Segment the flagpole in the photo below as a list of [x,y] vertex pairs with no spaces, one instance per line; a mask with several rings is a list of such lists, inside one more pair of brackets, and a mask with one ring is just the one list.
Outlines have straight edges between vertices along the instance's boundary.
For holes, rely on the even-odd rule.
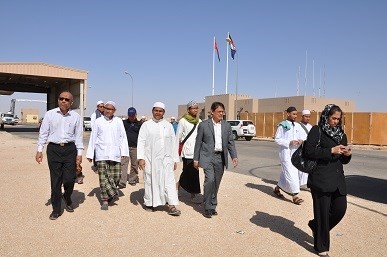
[[212,95],[214,95],[215,77],[215,74],[214,76],[215,72],[215,44],[216,40],[214,35],[213,51],[213,71],[212,86]]
[[235,111],[236,119],[238,119],[241,117],[238,117],[238,110],[237,106],[238,94],[238,53],[236,53],[236,63],[237,61],[236,66],[236,98],[235,105],[236,113]]
[[227,55],[226,60],[226,83],[225,92],[227,95],[228,83],[228,67],[229,59],[228,52],[229,54],[228,48],[228,44],[229,44],[226,39],[226,52],[227,50],[226,57]]

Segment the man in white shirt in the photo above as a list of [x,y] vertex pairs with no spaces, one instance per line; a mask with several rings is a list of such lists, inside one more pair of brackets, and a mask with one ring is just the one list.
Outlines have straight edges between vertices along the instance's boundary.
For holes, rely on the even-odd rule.
[[[51,202],[53,210],[49,217],[52,220],[56,220],[61,214],[61,198],[65,203],[65,209],[69,212],[74,212],[72,205],[71,196],[73,191],[76,174],[77,164],[79,167],[82,162],[83,138],[83,123],[78,113],[70,109],[73,102],[73,97],[70,92],[66,91],[60,94],[58,98],[58,107],[48,111],[45,115],[40,128],[37,146],[37,152],[35,158],[39,165],[42,161],[43,157],[42,153],[44,144],[48,143],[47,150],[47,158],[50,171],[51,189]],[[62,183],[64,188],[63,196],[61,188]]]
[[185,113],[179,121],[176,137],[177,143],[178,146],[183,143],[181,150],[181,155],[183,163],[183,170],[177,183],[177,188],[182,187],[183,189],[191,194],[191,201],[195,203],[199,203],[199,201],[196,197],[196,195],[201,193],[200,185],[199,172],[193,165],[193,160],[194,150],[198,126],[201,120],[198,116],[198,112],[199,110],[198,105],[195,101],[190,101],[187,105],[187,113]]
[[291,161],[291,157],[295,150],[303,143],[304,137],[304,132],[300,124],[295,121],[297,117],[297,111],[295,107],[292,106],[287,109],[287,119],[279,123],[275,136],[275,141],[279,146],[279,156],[282,170],[280,176],[277,186],[274,189],[274,194],[280,198],[284,198],[280,191],[280,189],[293,197],[293,203],[298,205],[305,201],[297,196],[300,191],[300,181],[299,172],[297,168],[292,165]]
[[179,204],[174,174],[174,170],[176,170],[179,159],[174,130],[171,123],[164,119],[165,109],[165,105],[160,102],[156,102],[153,106],[152,112],[153,118],[143,123],[140,129],[137,146],[137,156],[139,169],[144,171],[144,184],[145,190],[144,199],[145,209],[148,211],[153,211],[155,207],[162,205],[169,204],[169,209],[168,214],[174,216],[178,216],[182,213],[175,206]]
[[[309,123],[310,121],[311,114],[310,110],[303,110],[302,113],[302,117],[300,123],[301,126],[304,130],[306,134],[307,135],[312,127],[313,126]],[[305,139],[306,141],[306,136]]]
[[90,120],[91,124],[91,128],[93,128],[94,125],[97,118],[102,117],[104,113],[104,102],[100,100],[100,101],[97,102],[97,108],[90,116],[91,122]]
[[[312,127],[313,126],[309,123],[311,114],[310,110],[303,110],[302,113],[302,117],[300,122],[299,123],[303,129],[303,133],[302,140],[304,140],[305,141],[309,132]],[[303,172],[299,171],[299,174],[300,186],[305,186],[307,183],[308,178],[308,174]]]
[[99,177],[102,205],[100,210],[108,210],[108,203],[118,200],[118,187],[117,189],[121,174],[121,159],[129,156],[129,149],[125,130],[121,119],[114,116],[116,109],[116,104],[112,101],[108,101],[104,106],[104,116],[96,120],[91,134],[86,156],[89,162],[92,162],[94,155],[96,160]]

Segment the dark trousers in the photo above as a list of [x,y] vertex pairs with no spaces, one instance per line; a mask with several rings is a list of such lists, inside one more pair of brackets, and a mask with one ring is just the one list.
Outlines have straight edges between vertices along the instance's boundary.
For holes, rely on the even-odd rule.
[[347,200],[345,195],[341,195],[337,189],[335,192],[324,193],[311,189],[313,201],[314,220],[311,221],[314,232],[314,247],[317,252],[322,252],[329,251],[330,241],[330,236],[329,231],[333,228],[339,223],[344,216],[347,208]]
[[179,184],[183,189],[192,194],[198,194],[201,192],[200,189],[200,185],[199,172],[193,165],[193,159],[189,159],[182,157],[183,163],[183,170],[180,176],[179,183]]
[[76,147],[74,143],[70,143],[63,146],[58,145],[49,143],[47,147],[47,158],[50,171],[51,187],[51,201],[54,212],[59,214],[61,211],[61,203],[62,191],[61,189],[62,183],[64,188],[64,197],[68,200],[68,204],[71,204],[71,196],[73,191],[76,174],[76,161],[77,151]]
[[214,154],[213,158],[209,166],[204,169],[205,178],[204,183],[204,206],[205,210],[215,210],[217,206],[217,196],[221,180],[224,173],[224,166],[223,153]]

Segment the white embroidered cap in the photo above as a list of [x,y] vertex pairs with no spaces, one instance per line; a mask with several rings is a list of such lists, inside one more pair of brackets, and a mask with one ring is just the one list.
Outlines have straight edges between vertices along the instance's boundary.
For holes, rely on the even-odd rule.
[[109,104],[112,105],[116,110],[116,103],[113,101],[107,101],[105,104],[105,105]]
[[311,114],[310,110],[303,110],[302,113],[302,115],[310,115]]
[[161,108],[165,110],[165,104],[161,102],[155,102],[153,106],[153,108],[158,107],[156,108]]

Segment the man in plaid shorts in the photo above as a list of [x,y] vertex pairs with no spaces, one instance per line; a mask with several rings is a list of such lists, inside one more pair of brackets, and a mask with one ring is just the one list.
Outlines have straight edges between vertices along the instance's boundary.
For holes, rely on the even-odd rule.
[[102,203],[101,210],[108,210],[108,203],[118,200],[118,190],[117,186],[119,182],[121,174],[121,159],[129,156],[129,149],[125,129],[122,120],[119,118],[114,116],[116,109],[116,104],[112,101],[108,101],[104,106],[104,116],[96,119],[90,138],[86,156],[89,162],[92,162],[95,152],[95,157],[99,178],[101,194],[101,199]]

